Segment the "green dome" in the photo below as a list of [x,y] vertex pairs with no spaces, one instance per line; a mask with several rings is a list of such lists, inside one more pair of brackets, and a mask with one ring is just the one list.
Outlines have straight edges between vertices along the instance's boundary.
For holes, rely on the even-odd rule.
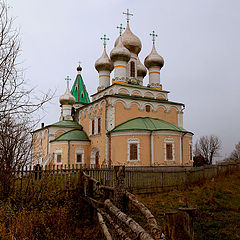
[[154,118],[146,117],[138,117],[133,119],[132,119],[125,122],[117,126],[112,130],[109,132],[128,131],[134,131],[132,130],[139,131],[161,131],[165,130],[170,131],[174,131],[186,133],[191,133],[183,128],[175,125],[166,121]]
[[71,130],[65,133],[58,137],[54,140],[53,141],[53,142],[58,141],[90,141],[87,135],[83,130],[75,129],[73,130]]
[[63,120],[58,122],[57,122],[53,124],[49,125],[49,127],[62,127],[71,128],[78,129],[82,130],[84,128],[81,125],[74,121],[70,120]]

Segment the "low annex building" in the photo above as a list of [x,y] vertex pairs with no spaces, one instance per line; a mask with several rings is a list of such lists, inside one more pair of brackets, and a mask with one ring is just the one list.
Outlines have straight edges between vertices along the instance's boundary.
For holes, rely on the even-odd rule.
[[[101,165],[116,165],[123,164],[128,166],[139,165],[153,166],[158,165],[185,166],[193,164],[192,147],[192,133],[183,128],[183,111],[185,107],[183,103],[168,101],[168,91],[162,89],[160,81],[160,71],[164,64],[164,60],[157,52],[155,44],[156,33],[152,32],[153,43],[152,50],[142,64],[138,56],[142,47],[140,39],[130,31],[129,20],[130,13],[127,10],[127,24],[124,34],[120,25],[120,34],[116,41],[109,58],[106,49],[106,35],[102,38],[104,42],[103,55],[95,62],[95,67],[99,74],[99,85],[96,93],[92,95],[92,101],[90,101],[81,74],[82,68],[78,65],[76,78],[70,92],[68,80],[65,94],[60,97],[61,111],[60,121],[51,125],[37,129],[33,134],[33,163],[42,165],[55,164],[59,165],[72,164]],[[143,80],[148,72],[149,82],[147,86],[143,86]],[[114,75],[111,80],[111,71]]]

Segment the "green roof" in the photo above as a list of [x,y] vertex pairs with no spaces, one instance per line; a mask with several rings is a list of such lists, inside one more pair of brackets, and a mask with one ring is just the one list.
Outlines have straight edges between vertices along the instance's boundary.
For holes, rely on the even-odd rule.
[[65,133],[58,137],[54,140],[51,142],[60,141],[90,141],[86,133],[82,130],[76,129],[72,129],[74,130],[71,130]]
[[84,83],[81,75],[79,73],[76,77],[76,78],[72,87],[71,94],[75,97],[76,101],[76,103],[81,103],[86,104],[90,103],[90,100]]
[[112,130],[109,132],[128,131],[134,130],[139,131],[162,131],[164,130],[181,132],[186,133],[191,133],[183,128],[175,125],[166,121],[154,118],[146,117],[138,117],[133,119],[132,119],[125,122],[117,126]]
[[71,128],[78,129],[82,130],[84,128],[81,125],[74,121],[70,120],[64,120],[57,122],[48,126],[49,127],[62,127]]

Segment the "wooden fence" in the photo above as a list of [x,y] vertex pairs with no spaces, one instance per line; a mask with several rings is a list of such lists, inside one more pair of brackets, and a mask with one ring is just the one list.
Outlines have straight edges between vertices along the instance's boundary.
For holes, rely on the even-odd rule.
[[[153,192],[163,188],[179,186],[179,185],[196,182],[206,179],[211,179],[219,175],[229,174],[232,172],[240,169],[240,163],[229,163],[227,164],[222,164],[200,167],[185,168],[181,167],[130,167],[126,167],[125,185],[127,189],[133,192]],[[13,172],[16,180],[15,182],[15,186],[32,185],[38,181],[48,185],[53,188],[66,189],[64,188],[75,189],[79,181],[80,172],[83,170],[89,175],[100,182],[103,185],[112,187],[114,182],[114,169],[112,168],[101,167],[95,168],[86,168],[85,166],[73,165],[62,165],[60,166],[47,166],[43,169],[39,166],[36,167],[19,169]]]

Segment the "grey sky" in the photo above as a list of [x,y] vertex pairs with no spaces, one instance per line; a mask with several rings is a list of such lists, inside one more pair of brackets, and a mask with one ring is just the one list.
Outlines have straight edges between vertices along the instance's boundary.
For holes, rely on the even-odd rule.
[[[132,32],[140,38],[143,46],[139,56],[142,63],[151,50],[152,42],[149,34],[153,29],[158,35],[156,42],[157,51],[165,59],[165,65],[161,71],[161,81],[164,90],[170,90],[169,100],[183,102],[186,106],[184,117],[184,127],[195,133],[194,140],[203,135],[216,134],[222,141],[223,145],[222,156],[224,157],[229,154],[240,139],[240,93],[240,32],[240,0],[147,0],[121,0],[117,1],[103,0],[90,0],[86,1],[78,0],[9,0],[11,14],[17,17],[15,23],[21,27],[22,50],[22,56],[26,70],[26,78],[31,86],[36,86],[39,91],[43,92],[49,89],[56,90],[56,98],[47,106],[43,121],[47,124],[58,121],[60,111],[58,98],[65,90],[66,84],[64,79],[68,74],[72,79],[71,85],[75,79],[77,63],[80,59],[83,70],[82,74],[89,94],[95,93],[98,85],[98,74],[94,67],[95,61],[101,56],[103,48],[101,38],[105,32],[110,39],[107,46],[108,54],[119,34],[117,27],[120,23],[126,24],[125,16],[121,13],[128,8],[135,15],[131,18],[130,25]],[[149,77],[145,77],[145,86]]]

